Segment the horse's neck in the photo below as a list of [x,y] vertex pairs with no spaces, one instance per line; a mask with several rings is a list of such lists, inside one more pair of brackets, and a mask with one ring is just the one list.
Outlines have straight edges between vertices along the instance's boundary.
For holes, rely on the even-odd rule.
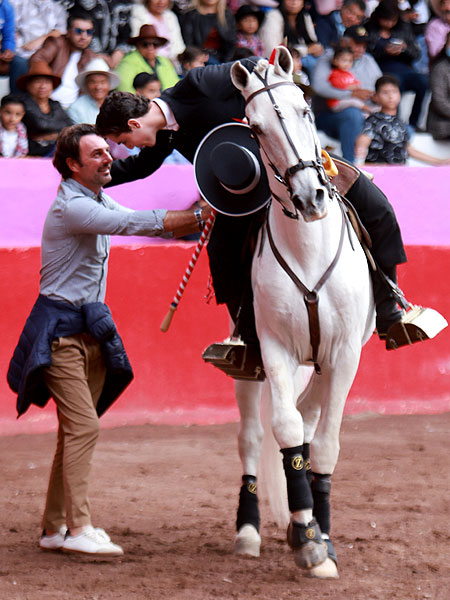
[[333,260],[338,248],[342,225],[342,214],[337,199],[329,202],[327,217],[307,224],[299,213],[298,220],[288,217],[283,211],[282,207],[277,201],[273,201],[268,217],[273,239],[279,251],[286,260],[296,261],[304,274],[309,273],[313,275],[321,274]]

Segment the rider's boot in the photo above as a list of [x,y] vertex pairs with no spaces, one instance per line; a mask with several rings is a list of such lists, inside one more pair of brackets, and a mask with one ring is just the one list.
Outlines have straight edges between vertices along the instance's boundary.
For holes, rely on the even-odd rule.
[[[391,326],[401,321],[403,313],[399,306],[396,298],[391,288],[380,274],[376,271],[371,271],[374,297],[376,308],[376,329],[380,339],[386,339],[387,333]],[[397,280],[396,266],[388,268],[384,268],[384,272],[391,281],[396,284]]]
[[[392,350],[418,342],[433,338],[448,325],[444,317],[434,309],[412,305],[405,300],[401,291],[397,288],[397,295],[394,291],[397,282],[396,266],[389,268],[385,268],[384,272],[388,280],[377,272],[372,272],[372,279],[376,312],[376,327],[379,338],[386,341],[386,350]],[[400,309],[399,302],[405,309]],[[391,285],[389,279],[395,286]]]

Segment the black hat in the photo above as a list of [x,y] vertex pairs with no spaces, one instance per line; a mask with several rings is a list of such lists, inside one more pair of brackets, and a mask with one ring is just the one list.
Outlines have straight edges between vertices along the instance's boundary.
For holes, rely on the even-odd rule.
[[355,42],[360,43],[367,43],[369,38],[367,30],[361,25],[353,25],[345,30],[343,37],[347,37],[352,38]]
[[260,27],[264,19],[265,15],[263,11],[249,5],[243,5],[235,12],[235,19],[236,23],[242,19],[248,16],[252,16],[256,17],[259,23]]
[[207,134],[198,147],[194,159],[194,171],[198,188],[203,198],[217,211],[228,216],[242,216],[250,214],[260,209],[270,200],[271,194],[265,169],[261,159],[257,143],[252,136],[248,125],[241,123],[228,123],[217,127]]

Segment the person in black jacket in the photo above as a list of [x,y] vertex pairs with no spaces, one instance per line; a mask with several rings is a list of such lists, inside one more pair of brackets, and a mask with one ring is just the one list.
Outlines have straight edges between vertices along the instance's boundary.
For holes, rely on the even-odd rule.
[[[141,154],[113,163],[111,186],[148,176],[160,167],[160,152],[168,154],[175,148],[192,162],[199,143],[213,128],[245,116],[245,104],[243,96],[233,85],[230,75],[231,63],[195,69],[174,87],[164,91],[159,99],[149,102],[126,93],[114,92],[107,97],[97,118],[97,126],[100,134],[129,147],[141,146]],[[235,323],[240,309],[238,332],[247,344],[258,345],[254,321],[250,275],[251,260],[242,258],[242,251],[250,229],[260,227],[263,211],[237,218],[218,213],[208,246],[208,253],[217,303],[225,303]],[[345,194],[354,205],[372,239],[372,251],[378,264],[391,280],[396,281],[396,265],[407,261],[399,227],[392,207],[386,197],[377,186],[357,169],[345,161],[341,161],[340,168],[351,170],[351,185],[344,190]],[[400,320],[402,315],[395,298],[376,275],[373,279],[377,314],[377,332],[384,338],[389,327]],[[254,57],[240,61],[249,71],[253,70],[258,58]]]
[[52,396],[56,404],[59,424],[57,446],[49,481],[40,547],[44,550],[61,550],[75,553],[115,556],[122,555],[123,551],[104,531],[92,526],[88,496],[88,483],[93,453],[99,432],[99,418],[130,383],[133,375],[125,350],[108,308],[104,303],[111,234],[173,237],[198,232],[203,219],[209,216],[209,207],[175,211],[159,210],[133,211],[118,204],[103,192],[102,187],[109,182],[112,159],[106,141],[98,135],[93,125],[81,124],[65,128],[58,139],[53,164],[63,177],[57,196],[47,215],[42,236],[40,293],[22,332],[8,369],[8,384],[17,394],[17,408],[20,417],[32,402],[43,407]]

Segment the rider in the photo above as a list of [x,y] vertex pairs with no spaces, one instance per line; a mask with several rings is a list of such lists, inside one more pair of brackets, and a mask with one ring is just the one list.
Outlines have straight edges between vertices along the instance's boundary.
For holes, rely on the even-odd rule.
[[[233,84],[230,75],[232,62],[195,69],[173,87],[164,91],[160,97],[150,102],[145,98],[122,92],[112,92],[104,101],[96,122],[100,134],[130,148],[137,146],[143,148],[139,154],[114,162],[111,170],[112,180],[110,186],[146,177],[158,169],[166,156],[176,149],[191,162],[202,139],[214,128],[222,124],[245,118],[245,100]],[[257,231],[263,221],[264,208],[253,214],[236,218],[218,213],[208,246],[210,264],[217,303],[225,302],[243,340],[257,351],[259,346],[255,329],[250,276],[251,252],[247,251],[243,258],[243,248],[248,247],[249,231]],[[407,261],[399,228],[393,209],[385,195],[365,174],[349,163],[338,159],[339,174],[336,178],[337,187],[354,205],[372,240],[372,253],[379,267],[392,281],[396,282],[396,265]],[[377,316],[376,325],[379,336],[383,338],[391,325],[400,321],[403,314],[392,291],[378,274],[373,273],[373,284]],[[249,71],[253,71],[258,58],[252,57],[240,61]]]

